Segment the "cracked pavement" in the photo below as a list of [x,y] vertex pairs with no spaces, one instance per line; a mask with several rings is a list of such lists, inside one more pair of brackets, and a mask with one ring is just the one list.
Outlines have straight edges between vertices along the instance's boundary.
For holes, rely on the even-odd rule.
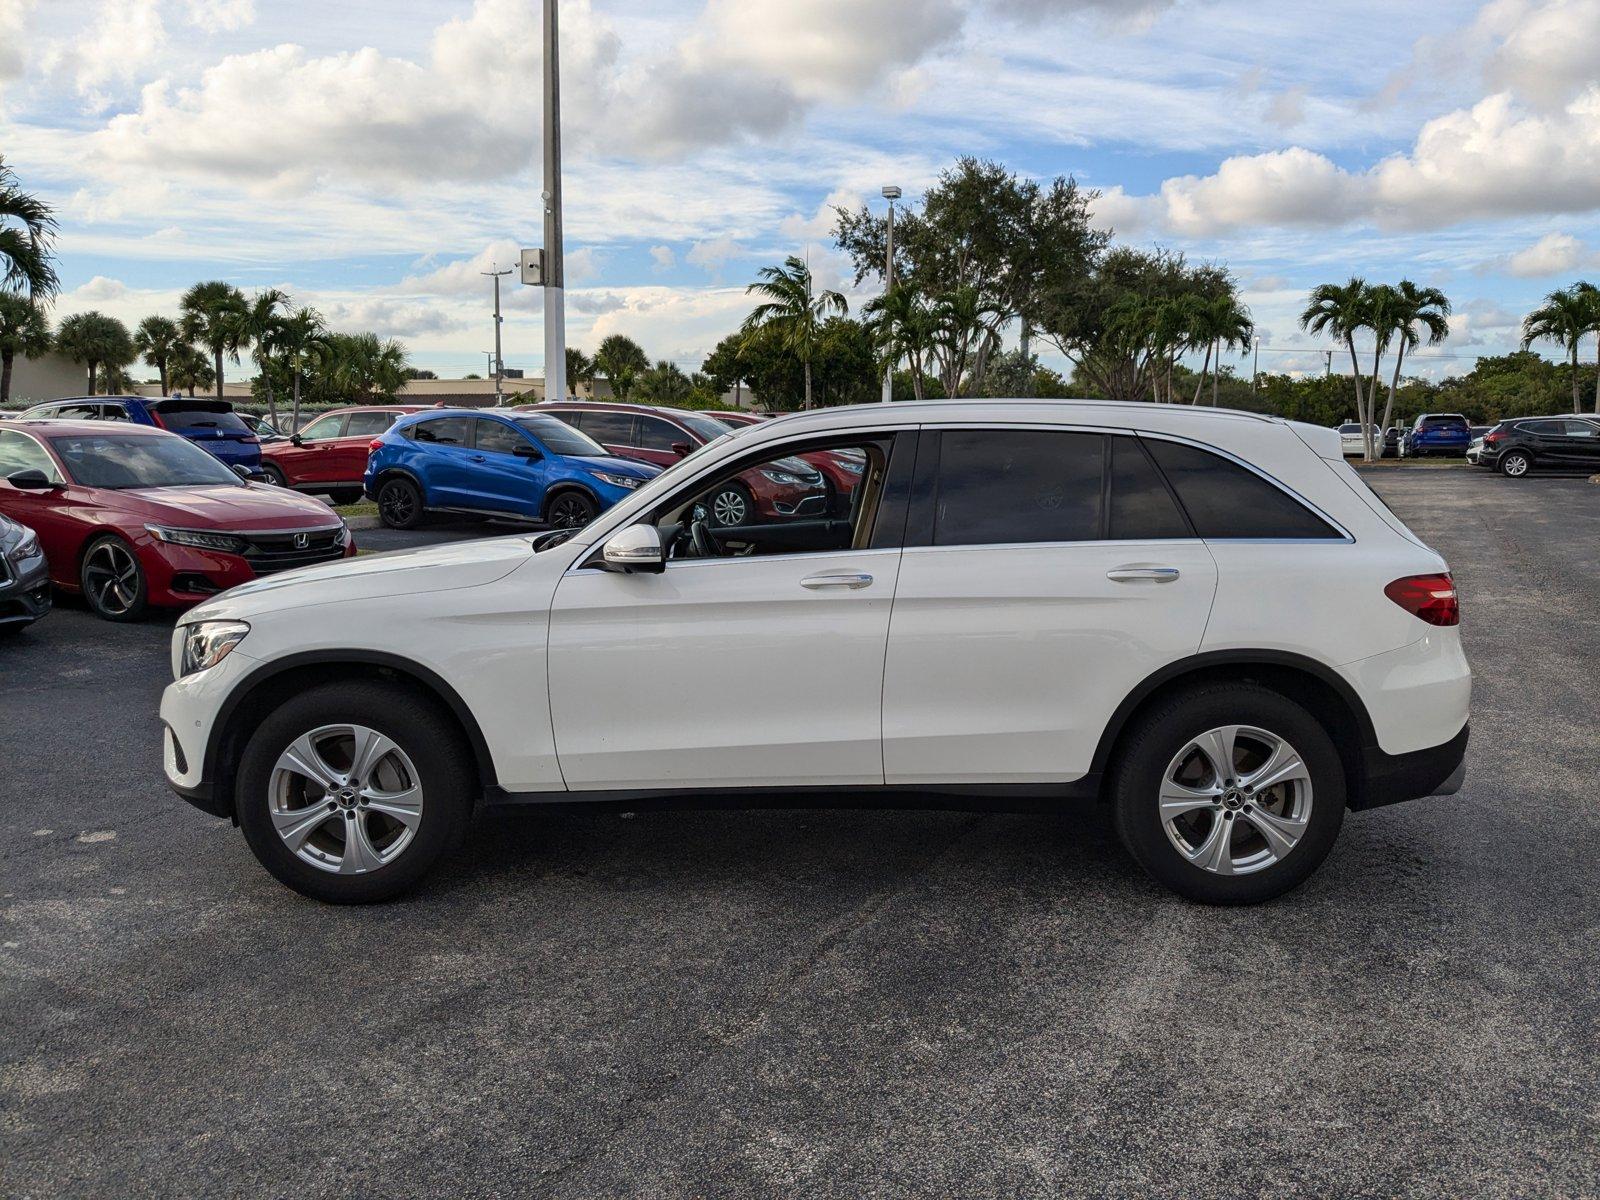
[[1370,477],[1396,511],[1451,560],[1463,590],[1467,647],[1478,679],[1468,780],[1461,795],[1349,816],[1334,854],[1306,886],[1275,904],[1247,910],[1202,909],[1172,897],[1137,872],[1093,809],[1049,817],[908,812],[496,813],[479,817],[463,850],[412,900],[363,910],[325,908],[284,890],[256,865],[235,829],[186,806],[161,784],[156,715],[171,623],[108,626],[67,602],[42,624],[0,645],[0,939],[0,1193],[17,1196],[1240,1196],[1600,1195],[1600,884],[1594,780],[1600,776],[1600,487],[1567,478],[1508,481],[1479,472],[1394,469]]

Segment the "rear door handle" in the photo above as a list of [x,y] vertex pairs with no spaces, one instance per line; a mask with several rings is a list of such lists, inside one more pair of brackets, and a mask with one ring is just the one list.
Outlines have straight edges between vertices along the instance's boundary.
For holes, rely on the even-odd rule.
[[487,461],[486,457],[482,455],[473,455],[469,460],[475,463],[482,463]]
[[812,590],[831,589],[840,589],[857,590],[872,585],[873,575],[861,573],[842,573],[810,576],[800,581],[801,586]]
[[1112,581],[1128,583],[1136,582],[1169,583],[1178,579],[1181,572],[1175,567],[1123,567],[1107,571],[1107,578]]

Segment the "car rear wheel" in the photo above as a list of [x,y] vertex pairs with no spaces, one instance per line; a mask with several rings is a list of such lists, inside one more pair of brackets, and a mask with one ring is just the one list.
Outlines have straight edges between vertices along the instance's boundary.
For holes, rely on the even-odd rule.
[[460,843],[470,814],[474,768],[470,753],[444,710],[413,692],[385,682],[330,683],[300,694],[269,715],[249,740],[241,762],[235,808],[248,843],[262,865],[281,882],[304,895],[331,903],[369,903],[393,898],[416,886],[441,857]]
[[1524,451],[1512,450],[1504,453],[1501,457],[1499,463],[1500,470],[1506,477],[1517,478],[1525,476],[1531,468],[1532,464],[1531,458]]
[[568,490],[553,497],[546,506],[545,521],[551,528],[576,529],[587,525],[598,514],[599,508],[590,497],[576,490]]
[[289,485],[285,474],[280,467],[272,463],[263,463],[261,469],[268,483],[279,488],[287,488]]
[[422,522],[425,512],[422,494],[415,484],[407,478],[399,477],[388,480],[381,486],[377,500],[380,519],[385,526],[397,529],[412,529]]
[[105,535],[94,540],[86,549],[80,570],[80,585],[87,602],[96,615],[110,621],[129,622],[141,619],[148,609],[148,588],[144,573],[133,547],[118,535]]
[[706,504],[709,515],[709,523],[714,526],[739,526],[751,523],[754,506],[750,492],[741,484],[731,481],[718,488],[709,498]]
[[1128,733],[1113,776],[1114,818],[1119,835],[1132,856],[1152,876],[1188,899],[1215,904],[1257,903],[1281,895],[1304,881],[1328,855],[1341,826],[1347,796],[1341,760],[1326,730],[1305,708],[1275,691],[1253,684],[1219,684],[1185,692],[1143,714]]

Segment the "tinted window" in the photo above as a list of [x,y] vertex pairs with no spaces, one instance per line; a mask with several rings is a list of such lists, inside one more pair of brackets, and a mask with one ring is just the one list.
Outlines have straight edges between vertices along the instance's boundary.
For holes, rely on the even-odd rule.
[[985,431],[946,431],[940,438],[938,496],[935,511],[934,543],[938,545],[969,545],[1095,540],[1100,537],[1104,449],[1101,435],[1036,431],[989,430]]
[[1564,422],[1566,436],[1571,437],[1592,439],[1600,436],[1600,427],[1585,421],[1574,420]]
[[598,442],[617,445],[635,445],[633,437],[633,414],[589,410],[582,415],[582,430]]
[[1193,536],[1163,479],[1137,440],[1131,437],[1115,437],[1110,440],[1112,448],[1108,537],[1117,540],[1138,540],[1184,538]]
[[1287,539],[1339,537],[1338,532],[1278,487],[1245,468],[1209,451],[1159,439],[1148,439],[1146,444],[1178,494],[1199,537],[1216,539],[1239,538]]
[[463,446],[467,445],[470,434],[470,428],[473,418],[463,417],[450,417],[427,420],[413,427],[411,435],[415,441],[421,442]]
[[239,416],[230,411],[210,411],[202,409],[174,408],[164,407],[157,411],[163,426],[172,431],[181,433],[218,432],[233,434],[249,434],[249,430]]
[[51,458],[41,445],[32,438],[17,432],[0,430],[0,477],[28,470],[41,470],[51,481],[59,481],[60,474]]
[[1517,427],[1524,433],[1530,433],[1536,436],[1564,436],[1564,422],[1558,421],[1547,420],[1527,422]]
[[73,480],[84,487],[127,488],[224,484],[239,485],[239,477],[210,454],[181,437],[124,435],[109,431],[103,434],[61,435],[49,439]]
[[48,410],[40,414],[60,419],[87,420],[95,420],[100,419],[102,406],[96,403],[79,403],[58,405],[52,412]]
[[346,417],[342,414],[334,414],[321,417],[307,425],[299,432],[303,440],[313,440],[339,437]]
[[385,432],[396,421],[397,413],[377,411],[379,412],[358,412],[349,414],[344,436],[353,437],[375,437]]
[[692,448],[695,443],[695,439],[669,422],[658,418],[641,415],[635,418],[635,445],[641,448],[671,453],[674,444],[686,444]]
[[604,447],[583,432],[547,415],[517,417],[517,424],[530,433],[549,451],[558,455],[603,456],[607,453]]
[[1466,428],[1469,424],[1463,416],[1453,415],[1441,415],[1439,416],[1424,416],[1418,418],[1418,428],[1425,429]]
[[679,418],[684,425],[705,440],[716,438],[736,427],[734,423],[726,422],[714,417],[698,415],[685,415]]
[[519,448],[530,448],[527,439],[510,426],[502,422],[489,419],[477,419],[476,449],[491,453],[512,454]]

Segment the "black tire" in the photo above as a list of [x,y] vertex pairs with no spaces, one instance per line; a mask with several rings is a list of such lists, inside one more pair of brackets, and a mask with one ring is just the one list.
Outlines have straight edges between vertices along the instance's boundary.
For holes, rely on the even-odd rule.
[[[363,904],[393,899],[415,887],[441,858],[459,845],[470,818],[476,774],[473,757],[448,713],[436,703],[402,686],[374,681],[325,684],[290,698],[263,720],[248,742],[241,760],[235,797],[236,814],[249,846],[263,866],[283,884],[310,898],[337,904]],[[305,862],[290,849],[273,825],[271,787],[273,771],[281,755],[297,738],[319,727],[346,723],[363,725],[393,740],[413,762],[424,794],[420,819],[410,841],[394,860],[363,874],[339,874]],[[330,823],[340,829],[336,816]]]
[[288,488],[288,481],[281,467],[269,462],[263,462],[261,469],[268,483],[279,488]]
[[359,502],[365,494],[361,488],[348,488],[334,491],[328,494],[335,505],[349,505]]
[[599,507],[593,499],[584,492],[571,488],[553,495],[545,504],[544,521],[550,528],[577,529],[584,527],[598,515]]
[[[1303,706],[1268,688],[1244,683],[1207,685],[1179,693],[1144,712],[1125,734],[1112,774],[1113,817],[1119,836],[1134,859],[1153,877],[1187,899],[1210,904],[1251,904],[1278,897],[1302,883],[1326,859],[1342,824],[1347,795],[1343,765],[1328,732]],[[1191,741],[1207,731],[1230,725],[1250,726],[1276,734],[1298,752],[1309,774],[1311,804],[1305,827],[1295,844],[1277,861],[1248,873],[1219,874],[1190,862],[1169,837],[1158,806],[1168,767]],[[1254,825],[1240,824],[1244,842],[1260,837]],[[1207,822],[1225,819],[1221,808],[1194,819]]]
[[396,476],[384,482],[379,489],[377,499],[380,520],[385,526],[395,529],[412,529],[421,524],[425,517],[424,498],[421,491],[408,477]]
[[726,481],[706,497],[704,504],[707,511],[707,521],[712,527],[749,525],[755,521],[755,508],[753,498],[747,487],[736,481]]
[[93,539],[86,547],[80,564],[79,577],[80,587],[91,610],[102,619],[122,623],[140,621],[148,611],[148,584],[137,554],[129,543],[118,535],[108,534]]
[[1497,464],[1500,473],[1507,477],[1514,478],[1521,478],[1527,475],[1533,466],[1533,459],[1524,451],[1512,449],[1504,452],[1500,457]]

